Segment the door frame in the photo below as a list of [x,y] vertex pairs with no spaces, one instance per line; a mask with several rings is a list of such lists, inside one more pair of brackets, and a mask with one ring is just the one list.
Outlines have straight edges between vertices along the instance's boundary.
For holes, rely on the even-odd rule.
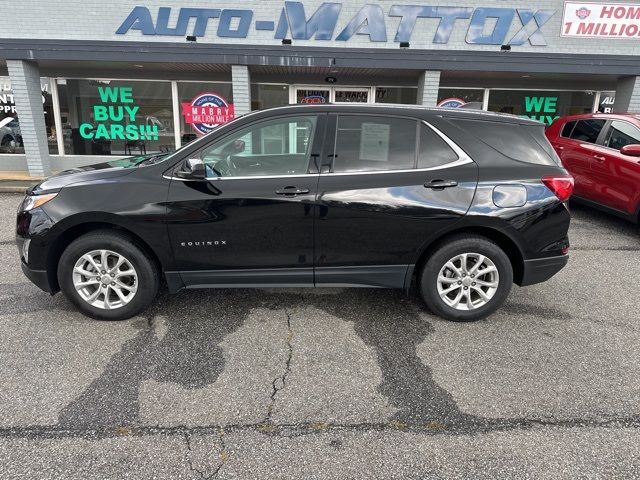
[[365,103],[375,103],[375,86],[342,86],[330,85],[308,84],[293,84],[289,86],[289,104],[297,104],[296,93],[298,89],[325,90],[329,90],[329,103],[335,103],[335,90],[350,91],[366,91],[368,94],[368,101]]

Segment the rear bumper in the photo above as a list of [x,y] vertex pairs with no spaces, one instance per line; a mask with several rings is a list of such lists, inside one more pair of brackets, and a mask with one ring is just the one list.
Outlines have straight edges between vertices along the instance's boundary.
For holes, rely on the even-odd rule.
[[549,257],[538,259],[525,260],[522,281],[518,284],[521,286],[525,286],[543,282],[551,278],[563,268],[568,262],[569,255],[561,255],[559,256]]
[[46,270],[31,270],[22,260],[21,264],[22,270],[26,277],[38,287],[45,292],[53,294],[54,292],[49,282],[47,272]]

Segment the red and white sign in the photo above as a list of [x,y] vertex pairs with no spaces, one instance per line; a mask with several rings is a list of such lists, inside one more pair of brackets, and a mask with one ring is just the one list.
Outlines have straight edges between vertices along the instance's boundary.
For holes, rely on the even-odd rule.
[[640,39],[640,4],[604,3],[572,2],[565,2],[561,36],[569,37],[608,38],[619,39]]
[[227,123],[235,118],[234,105],[229,103],[222,97],[215,93],[203,93],[194,98],[191,102],[182,103],[182,112],[186,123],[192,125],[197,134],[204,135],[208,133],[221,124]]

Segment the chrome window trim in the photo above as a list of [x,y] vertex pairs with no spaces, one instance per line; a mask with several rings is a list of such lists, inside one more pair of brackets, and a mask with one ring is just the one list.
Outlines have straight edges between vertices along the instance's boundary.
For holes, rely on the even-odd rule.
[[[454,164],[462,159],[469,160],[466,163],[473,161],[469,155],[460,147],[452,140],[446,135],[438,129],[424,120],[422,120],[422,123],[430,128],[445,141],[448,145],[458,156],[458,160],[443,165],[447,165]],[[437,168],[436,166],[431,168]]]
[[[473,159],[461,148],[447,136],[435,127],[424,120],[418,121],[430,128],[445,141],[458,157],[455,161],[433,167],[390,170],[382,170],[368,171],[313,173],[285,175],[251,176],[217,177],[207,177],[203,180],[210,181],[236,180],[292,178],[308,178],[311,176],[326,176],[365,175],[423,172],[435,171],[448,168],[452,168],[472,163],[474,163]],[[202,181],[202,180],[186,179],[170,176],[163,176],[168,179],[183,181]]]
[[172,180],[185,181],[212,181],[235,180],[263,179],[293,178],[307,178],[320,175],[316,173],[307,173],[305,174],[275,175],[265,175],[247,176],[243,176],[211,177],[206,177],[203,179],[185,179],[173,176],[169,176],[163,175],[164,178]]
[[321,176],[334,176],[357,175],[387,174],[401,173],[422,172],[435,171],[447,168],[451,168],[471,163],[473,163],[473,159],[468,158],[461,158],[453,162],[433,167],[417,169],[417,168],[406,169],[390,170],[362,171],[347,172],[327,173],[318,174]]

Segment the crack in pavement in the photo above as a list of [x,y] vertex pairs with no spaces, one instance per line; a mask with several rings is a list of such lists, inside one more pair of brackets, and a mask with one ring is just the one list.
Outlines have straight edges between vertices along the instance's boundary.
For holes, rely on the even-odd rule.
[[640,429],[640,414],[623,417],[614,417],[602,419],[587,419],[579,418],[560,420],[549,420],[528,418],[492,419],[476,422],[472,425],[450,424],[446,425],[436,422],[421,424],[402,423],[393,421],[374,423],[370,422],[356,423],[321,423],[317,422],[284,424],[271,424],[269,429],[264,429],[264,423],[213,425],[188,427],[183,425],[170,427],[152,426],[141,426],[125,428],[118,426],[73,429],[56,426],[0,427],[0,439],[67,439],[71,438],[96,439],[126,437],[164,436],[209,435],[218,436],[224,449],[223,435],[245,432],[254,432],[277,437],[291,437],[344,431],[348,432],[389,431],[396,431],[429,435],[466,435],[487,434],[498,431],[524,430],[537,427],[552,428],[605,428],[620,429],[629,428]]
[[285,388],[286,384],[286,380],[291,370],[291,362],[293,354],[293,347],[292,343],[293,337],[293,331],[291,325],[291,315],[285,306],[283,309],[286,317],[287,329],[287,336],[286,341],[288,352],[285,364],[285,369],[282,375],[274,378],[272,382],[272,392],[270,396],[270,403],[268,407],[266,416],[263,423],[270,424],[272,423],[272,418],[273,408],[275,407],[276,397],[279,391]]
[[217,477],[227,458],[226,447],[224,440],[223,435],[218,432],[218,437],[221,447],[220,459],[210,475],[206,475],[208,474],[195,466],[192,457],[193,451],[191,443],[191,438],[192,434],[188,430],[182,433],[187,447],[185,454],[185,459],[191,471],[196,472],[203,480],[209,480]]

